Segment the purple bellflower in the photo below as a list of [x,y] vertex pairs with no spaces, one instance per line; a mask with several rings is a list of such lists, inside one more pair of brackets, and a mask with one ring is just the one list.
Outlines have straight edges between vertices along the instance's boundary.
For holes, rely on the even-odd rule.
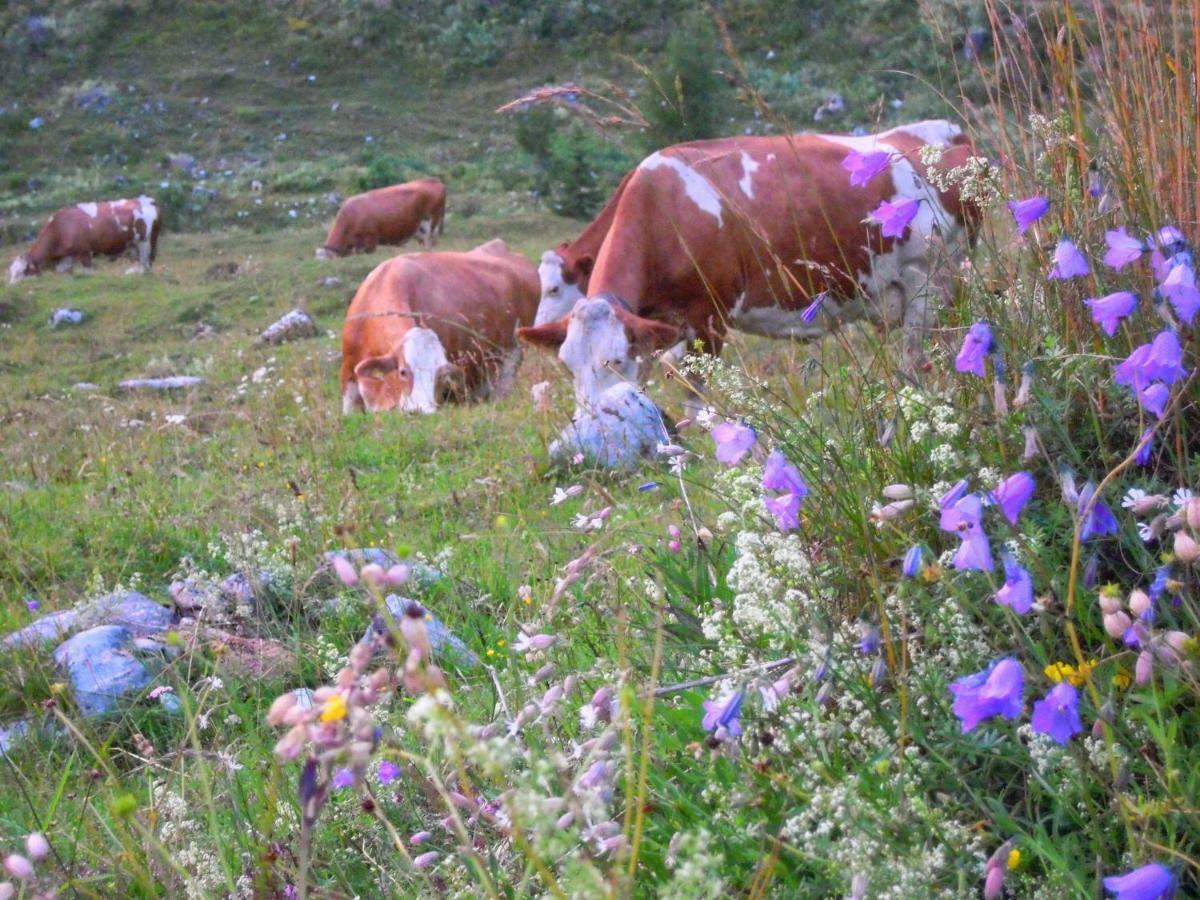
[[336,789],[342,789],[350,787],[354,782],[355,777],[353,771],[348,768],[339,768],[333,775],[331,780],[332,786]]
[[797,469],[786,459],[781,451],[775,449],[770,455],[764,468],[762,486],[765,490],[780,492],[773,496],[764,497],[764,504],[768,512],[774,517],[777,527],[783,531],[790,531],[799,528],[799,510],[802,502],[808,494],[808,488]]
[[822,291],[816,295],[806,307],[801,312],[801,320],[806,324],[811,324],[816,318],[829,296],[829,291]]
[[1038,196],[1019,201],[1009,201],[1007,205],[1011,212],[1021,235],[1025,234],[1029,227],[1046,213],[1050,205],[1048,199]]
[[1114,380],[1117,384],[1127,386],[1135,391],[1155,381],[1161,381],[1169,385],[1185,377],[1189,373],[1182,365],[1183,352],[1177,336],[1169,329],[1158,334],[1151,343],[1140,345],[1123,361],[1115,367]]
[[1080,535],[1081,540],[1085,541],[1092,538],[1116,533],[1120,530],[1111,510],[1102,500],[1097,499],[1088,511],[1087,508],[1095,492],[1095,485],[1089,481],[1079,494],[1077,505],[1077,513],[1082,517],[1087,509],[1083,522]]
[[1139,439],[1138,444],[1139,448],[1135,456],[1135,461],[1138,466],[1146,466],[1150,461],[1153,451],[1153,442],[1154,429],[1151,427],[1146,429]]
[[971,373],[981,378],[985,376],[984,361],[987,354],[992,351],[993,341],[990,326],[985,322],[980,321],[970,327],[955,361],[955,370],[961,373]]
[[1086,299],[1085,302],[1091,309],[1092,318],[1109,337],[1113,336],[1119,327],[1121,320],[1133,313],[1137,307],[1138,299],[1135,294],[1125,291],[1111,293],[1103,297]]
[[745,694],[744,690],[739,689],[731,692],[717,700],[706,700],[703,704],[705,712],[701,726],[708,731],[713,731],[718,739],[737,738],[742,732],[739,717]]
[[1120,876],[1111,876],[1104,879],[1104,889],[1118,900],[1169,900],[1175,895],[1175,877],[1173,871],[1160,863],[1154,862],[1138,868]]
[[756,443],[756,434],[753,428],[739,423],[725,422],[714,427],[710,432],[716,446],[716,460],[725,465],[737,465]]
[[920,204],[918,200],[905,198],[895,203],[885,200],[870,214],[881,226],[881,235],[886,238],[902,238],[911,222],[918,213]]
[[902,567],[902,573],[905,577],[912,578],[916,577],[920,573],[923,555],[923,548],[919,545],[913,545],[907,552],[903,560]]
[[850,184],[854,187],[863,187],[890,165],[890,154],[886,151],[878,151],[865,154],[852,150],[843,160],[841,164],[843,169],[850,173]]
[[1034,492],[1036,484],[1034,477],[1026,471],[1021,471],[1010,476],[1000,483],[991,496],[995,503],[1000,506],[1002,513],[1011,525],[1016,525],[1021,512],[1032,496]]
[[1009,554],[1004,554],[1002,558],[1005,571],[1005,583],[998,591],[995,598],[998,603],[1009,607],[1022,616],[1031,609],[1034,601],[1032,579],[1028,571],[1024,568]]
[[1053,256],[1053,266],[1048,274],[1048,278],[1062,280],[1087,275],[1090,269],[1086,258],[1070,239],[1063,238],[1059,242]]
[[1142,389],[1137,395],[1137,400],[1140,406],[1155,415],[1160,421],[1163,417],[1165,408],[1170,396],[1170,389],[1159,381]]
[[380,765],[378,773],[378,778],[380,783],[386,785],[397,779],[400,774],[400,767],[395,763],[390,760],[384,760]]
[[1147,249],[1145,242],[1129,235],[1124,226],[1106,232],[1105,239],[1108,248],[1103,261],[1109,267],[1119,271],[1139,259]]
[[954,504],[964,495],[969,484],[968,479],[962,479],[945,492],[938,500],[939,509],[943,510]]
[[962,733],[970,732],[981,722],[998,715],[1012,720],[1020,717],[1022,710],[1023,671],[1014,657],[1004,657],[983,671],[958,679],[948,687],[954,697],[952,711],[960,719]]
[[940,520],[941,529],[958,535],[961,544],[952,561],[954,567],[961,570],[978,569],[991,572],[994,566],[988,538],[981,525],[982,509],[982,501],[977,495],[967,495],[958,500],[955,504],[942,510]]
[[1037,701],[1034,705],[1031,724],[1034,731],[1048,735],[1060,745],[1065,745],[1073,735],[1078,734],[1083,730],[1078,711],[1078,694],[1074,686],[1066,679],[1050,690],[1044,699]]
[[1191,325],[1200,306],[1200,290],[1197,289],[1195,273],[1190,265],[1181,262],[1174,265],[1159,286],[1160,291],[1170,302],[1179,318],[1186,324]]

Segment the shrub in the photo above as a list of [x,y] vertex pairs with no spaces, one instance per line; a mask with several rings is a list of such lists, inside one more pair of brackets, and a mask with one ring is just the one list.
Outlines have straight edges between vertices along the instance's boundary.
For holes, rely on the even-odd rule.
[[698,12],[687,15],[668,41],[659,64],[646,74],[648,99],[642,111],[650,124],[645,139],[651,151],[669,144],[718,136],[722,133],[731,98],[729,87],[716,70],[715,64],[721,57],[719,40],[713,25]]

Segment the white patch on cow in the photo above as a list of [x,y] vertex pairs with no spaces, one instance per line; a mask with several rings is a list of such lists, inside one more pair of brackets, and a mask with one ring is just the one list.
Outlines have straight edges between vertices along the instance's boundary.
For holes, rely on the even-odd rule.
[[432,414],[438,410],[436,377],[439,369],[449,363],[444,347],[436,333],[427,328],[417,327],[406,332],[401,342],[399,357],[412,373],[413,387],[409,394],[401,398],[397,408],[402,411]]
[[543,254],[538,270],[541,292],[541,296],[534,322],[536,326],[556,321],[569,313],[584,295],[577,284],[567,284],[563,276],[563,259],[556,251],[550,250]]
[[960,126],[943,119],[934,119],[898,126],[885,133],[905,132],[929,144],[946,145],[963,133]]
[[682,161],[656,152],[639,164],[639,168],[650,172],[665,166],[677,173],[683,182],[687,196],[695,203],[700,210],[713,216],[721,227],[722,221],[721,196],[709,181],[700,173]]
[[774,162],[776,158],[776,154],[775,153],[771,153],[767,155],[767,162]]
[[10,286],[16,284],[27,276],[29,266],[26,257],[22,255],[15,258],[10,265],[8,269],[8,283]]
[[151,265],[151,244],[153,227],[158,217],[156,202],[151,198],[145,195],[140,195],[137,199],[133,212],[134,223],[145,222],[145,237],[138,237],[135,230],[139,263],[145,270],[149,270]]
[[609,303],[601,298],[587,298],[577,303],[568,326],[566,337],[557,355],[574,376],[577,415],[594,409],[604,391],[622,383],[638,384],[639,366],[629,341],[624,324],[618,318]]
[[744,149],[741,153],[741,159],[743,174],[739,182],[739,186],[743,193],[750,199],[754,199],[752,180],[752,174],[761,167]]
[[357,381],[353,380],[348,381],[342,397],[342,409],[343,415],[350,415],[359,410],[364,409],[364,404],[360,390]]
[[429,216],[421,220],[417,229],[416,236],[421,245],[429,248],[432,232],[432,220]]
[[98,204],[94,202],[84,202],[77,204],[77,208],[90,218],[95,218],[98,213]]

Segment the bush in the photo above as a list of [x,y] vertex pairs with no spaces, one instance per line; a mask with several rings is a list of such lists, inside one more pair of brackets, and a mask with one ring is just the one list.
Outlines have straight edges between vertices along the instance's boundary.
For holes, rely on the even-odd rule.
[[606,140],[577,121],[563,128],[561,113],[553,107],[535,107],[519,117],[516,138],[519,147],[533,162],[536,171],[533,180],[534,190],[555,211],[568,217],[585,219],[598,212],[632,163],[628,155],[612,142]]
[[696,13],[685,18],[681,27],[669,39],[660,62],[647,76],[650,100],[643,113],[651,125],[645,137],[651,151],[670,144],[718,136],[726,119],[732,92],[713,66],[721,54],[719,39],[711,22]]
[[356,182],[358,189],[363,191],[400,183],[428,174],[428,169],[418,160],[408,157],[401,157],[384,153],[376,153],[366,156],[366,170],[358,176]]

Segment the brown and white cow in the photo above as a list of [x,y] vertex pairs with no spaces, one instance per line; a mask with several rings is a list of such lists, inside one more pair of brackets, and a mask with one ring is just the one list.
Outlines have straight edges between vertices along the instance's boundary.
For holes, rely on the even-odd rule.
[[422,179],[377,189],[350,197],[342,204],[322,247],[315,252],[318,259],[326,259],[360,253],[372,253],[380,245],[401,245],[414,237],[426,248],[433,247],[442,231],[445,212],[446,192],[444,184],[436,179]]
[[145,273],[155,260],[161,223],[156,201],[144,195],[137,198],[100,202],[86,202],[57,210],[40,232],[28,252],[16,258],[8,268],[8,282],[11,286],[24,278],[38,275],[52,267],[65,272],[76,262],[89,269],[95,256],[118,257],[130,251],[137,257],[137,264],[128,272]]
[[[928,144],[942,147],[941,170],[961,166],[974,150],[956,125],[934,119],[863,137],[809,134],[729,139],[670,147],[645,159],[624,185],[588,282],[587,296],[566,317],[518,332],[528,342],[554,349],[573,374],[578,407],[588,409],[608,386],[642,378],[649,351],[699,339],[707,352],[719,355],[728,327],[760,335],[809,339],[827,334],[832,321],[864,318],[903,329],[905,367],[917,366],[940,254],[955,260],[972,243],[979,212],[963,203],[955,186],[941,192],[931,184],[919,151]],[[872,214],[884,200],[895,202],[917,200],[917,214],[899,238],[884,237]],[[851,152],[888,152],[887,166],[862,187],[853,187],[842,163]]]
[[522,351],[515,330],[532,322],[538,301],[538,274],[530,261],[497,238],[466,252],[442,252],[399,255],[379,265],[366,278],[350,303],[343,330],[341,383],[344,412],[397,410],[433,414],[445,400],[471,401],[503,397],[512,390]]

